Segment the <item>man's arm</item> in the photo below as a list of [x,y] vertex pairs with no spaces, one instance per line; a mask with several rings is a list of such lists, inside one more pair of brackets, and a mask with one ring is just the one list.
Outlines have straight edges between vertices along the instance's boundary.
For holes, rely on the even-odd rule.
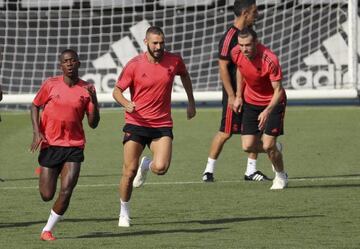
[[187,118],[189,119],[193,118],[196,114],[195,100],[194,100],[192,84],[191,79],[187,70],[185,74],[180,76],[181,78],[182,83],[187,95],[188,101],[187,114]]
[[282,86],[281,81],[272,81],[271,83],[274,90],[274,93],[271,100],[269,104],[258,117],[259,123],[259,129],[261,130],[264,128],[270,114],[276,105],[279,103],[282,96],[283,92],[284,91]]
[[3,94],[1,84],[0,85],[0,102],[2,100],[3,96]]
[[237,89],[236,93],[236,97],[234,101],[233,108],[234,112],[240,112],[243,104],[243,96],[244,86],[243,77],[239,69],[237,69],[236,76]]
[[113,92],[113,97],[117,103],[118,103],[125,108],[126,112],[132,113],[135,109],[136,106],[134,102],[127,100],[124,96],[122,91],[119,87],[115,86]]
[[93,86],[86,89],[88,90],[91,100],[91,101],[94,107],[92,111],[87,114],[88,124],[91,128],[95,129],[98,125],[100,120],[100,115],[99,110],[97,97],[96,92],[94,87]]
[[37,105],[32,104],[31,109],[31,118],[33,129],[33,139],[30,149],[31,152],[35,152],[38,148],[41,143],[45,141],[46,141],[45,136],[41,133],[40,128],[40,124],[39,126],[40,120],[40,107],[36,106]]
[[226,92],[228,96],[228,105],[232,108],[236,93],[233,90],[231,83],[231,79],[230,74],[228,70],[228,65],[230,62],[231,61],[220,59],[219,60],[219,66],[220,78],[222,81],[222,83]]

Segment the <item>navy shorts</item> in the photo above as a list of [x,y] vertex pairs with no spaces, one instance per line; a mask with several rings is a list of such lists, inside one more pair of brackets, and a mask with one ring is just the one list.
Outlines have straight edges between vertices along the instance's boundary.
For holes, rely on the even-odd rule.
[[[244,103],[242,111],[242,124],[241,131],[242,135],[256,135],[262,132],[258,128],[259,120],[258,122],[258,117],[262,111],[267,107],[265,106],[261,106],[253,105],[246,103]],[[264,134],[277,137],[278,136],[283,135],[284,131],[283,127],[284,125],[284,119],[286,104],[284,103],[279,103],[273,110],[270,114],[264,130],[263,132]]]
[[80,163],[84,161],[84,148],[74,147],[50,146],[48,147],[43,149],[41,149],[39,154],[38,161],[41,166],[50,168],[61,167],[66,162],[73,162]]
[[123,129],[124,133],[123,144],[124,144],[128,141],[133,141],[137,142],[141,144],[145,147],[145,145],[150,146],[152,140],[162,137],[167,136],[173,139],[172,127],[164,127],[154,128],[139,126],[131,124],[125,124],[124,128]]

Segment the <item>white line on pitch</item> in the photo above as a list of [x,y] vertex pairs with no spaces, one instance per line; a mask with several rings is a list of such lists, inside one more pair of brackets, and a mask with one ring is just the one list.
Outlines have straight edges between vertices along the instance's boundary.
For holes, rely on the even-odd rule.
[[[360,180],[360,176],[356,176],[354,177],[333,177],[315,178],[317,177],[311,178],[295,178],[293,179],[289,178],[289,182],[296,182],[307,181],[311,182],[322,181],[333,181],[356,180]],[[146,185],[179,185],[200,184],[205,184],[201,181],[189,181],[185,182],[150,182],[144,184]],[[81,188],[86,187],[84,188],[109,187],[117,187],[119,183],[115,183],[111,184],[81,184],[77,185],[77,188]],[[8,190],[29,189],[38,189],[38,186],[24,186],[22,187],[0,187],[0,190]],[[227,180],[222,181],[220,180],[215,182],[215,184],[218,183],[249,183],[242,180],[234,180],[226,181]],[[5,183],[0,183],[0,185],[3,184]],[[206,183],[209,184],[213,184],[211,183]]]

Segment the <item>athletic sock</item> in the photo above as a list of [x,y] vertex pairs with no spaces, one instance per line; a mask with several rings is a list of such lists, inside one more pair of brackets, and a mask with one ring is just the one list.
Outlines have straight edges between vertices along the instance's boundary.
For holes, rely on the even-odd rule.
[[120,215],[123,216],[130,217],[129,202],[123,202],[120,198]]
[[248,158],[247,161],[247,166],[246,170],[245,175],[249,176],[256,172],[256,166],[257,160],[255,159]]
[[56,214],[53,210],[51,210],[50,215],[48,219],[47,223],[43,229],[42,231],[44,232],[45,231],[52,231],[57,222],[62,218],[62,215],[60,215]]
[[204,171],[204,173],[214,173],[216,161],[216,159],[208,158],[206,167]]
[[285,171],[277,172],[276,170],[275,175],[277,177],[282,178],[286,178],[286,172]]

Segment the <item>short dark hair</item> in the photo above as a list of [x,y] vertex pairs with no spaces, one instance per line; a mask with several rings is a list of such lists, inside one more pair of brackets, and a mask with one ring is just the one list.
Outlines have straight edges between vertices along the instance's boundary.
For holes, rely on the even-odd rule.
[[160,35],[164,36],[164,33],[160,27],[156,26],[151,26],[147,29],[146,34],[146,38],[150,33],[153,34]]
[[234,13],[236,17],[239,17],[242,13],[243,11],[247,9],[254,4],[256,5],[256,0],[235,0],[233,8]]
[[243,38],[245,38],[249,36],[252,36],[253,40],[253,41],[257,40],[257,35],[256,31],[255,31],[251,28],[249,27],[247,27],[243,29],[238,31],[238,37]]
[[59,56],[59,58],[60,62],[62,58],[65,53],[70,53],[74,54],[78,59],[79,57],[77,53],[74,49],[66,49],[62,51]]

